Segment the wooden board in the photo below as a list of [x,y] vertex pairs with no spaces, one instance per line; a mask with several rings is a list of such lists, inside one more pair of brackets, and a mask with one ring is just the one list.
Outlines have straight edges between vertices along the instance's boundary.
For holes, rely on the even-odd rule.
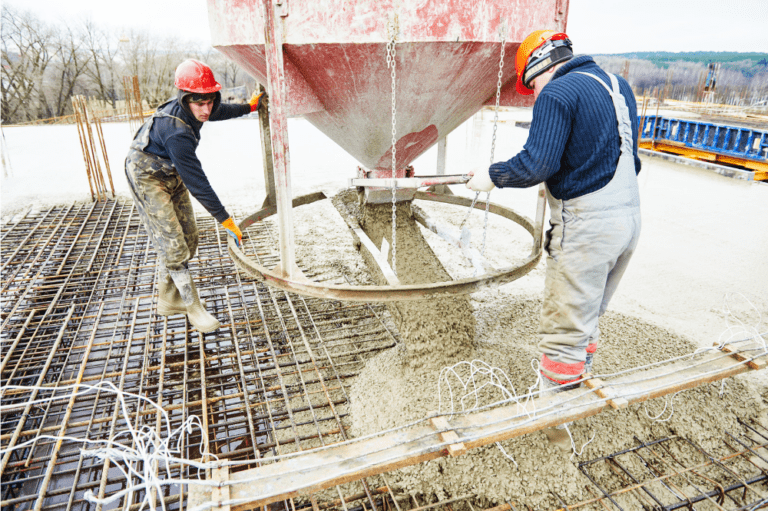
[[[741,345],[732,352],[716,350],[661,367],[612,379],[608,388],[602,380],[577,389],[532,400],[527,407],[517,404],[452,417],[450,423],[442,416],[412,428],[386,433],[381,436],[349,444],[332,446],[324,450],[311,452],[257,468],[230,474],[231,510],[238,511],[316,492],[330,487],[478,447],[520,436],[594,415],[608,409],[619,408],[726,378],[758,368],[765,368],[768,357],[762,345]],[[205,501],[207,490],[192,486],[189,497],[196,502]]]

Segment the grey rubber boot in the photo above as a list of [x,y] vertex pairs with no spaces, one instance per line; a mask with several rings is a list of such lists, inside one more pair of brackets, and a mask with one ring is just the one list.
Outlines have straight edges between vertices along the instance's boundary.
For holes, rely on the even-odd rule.
[[220,327],[220,323],[214,316],[207,312],[201,302],[195,285],[187,268],[180,271],[169,271],[185,305],[188,318],[190,322],[197,330],[203,333],[207,333],[215,330]]
[[[572,447],[570,437],[566,429],[571,423],[565,423],[552,428],[546,428],[543,431],[550,443],[564,451],[570,451]],[[542,374],[540,377],[540,396],[546,396],[555,393],[559,393],[579,387],[581,383],[575,383],[562,385],[548,378]]]
[[158,290],[157,313],[162,316],[168,316],[176,314],[186,314],[187,310],[179,292],[171,276],[168,272],[161,269],[159,275]]

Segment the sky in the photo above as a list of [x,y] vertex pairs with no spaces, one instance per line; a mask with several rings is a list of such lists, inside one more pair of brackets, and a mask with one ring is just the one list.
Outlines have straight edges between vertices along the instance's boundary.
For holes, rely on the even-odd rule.
[[[640,51],[728,51],[768,53],[768,0],[570,0],[567,32],[574,43],[575,53],[606,54]],[[62,19],[75,21],[88,15],[97,25],[103,25],[120,33],[125,28],[144,29],[154,34],[168,33],[182,40],[194,41],[206,47],[211,45],[206,0],[66,0],[3,0],[7,4],[36,13],[50,23]]]

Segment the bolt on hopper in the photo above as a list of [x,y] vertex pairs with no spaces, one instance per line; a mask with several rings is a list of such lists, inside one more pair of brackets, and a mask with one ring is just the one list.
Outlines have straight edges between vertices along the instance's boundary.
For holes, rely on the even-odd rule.
[[[270,271],[253,262],[233,243],[228,246],[237,264],[248,273],[284,289],[313,296],[365,301],[402,300],[469,292],[487,283],[505,283],[525,275],[541,257],[541,228],[544,212],[542,193],[535,223],[497,205],[491,210],[523,225],[535,238],[531,256],[521,267],[490,272],[480,277],[430,285],[405,286],[387,277],[388,286],[321,286],[304,280],[294,263],[291,206],[312,201],[308,198],[292,200],[290,186],[290,164],[286,124],[287,117],[302,116],[363,164],[359,176],[375,178],[381,188],[381,178],[397,178],[388,182],[397,200],[396,189],[423,186],[430,179],[414,180],[407,171],[411,162],[486,105],[531,106],[532,98],[515,92],[514,56],[521,41],[533,30],[546,28],[564,31],[569,0],[494,0],[470,4],[456,0],[414,0],[395,2],[329,0],[320,2],[300,2],[293,0],[208,0],[208,6],[213,46],[270,89],[270,121],[275,190],[272,204],[243,221],[240,229],[277,212],[282,264]],[[374,261],[386,263],[388,253],[362,241],[363,246],[372,253]],[[418,192],[415,197],[444,201],[448,195]],[[464,182],[460,176],[438,178],[439,184]],[[453,204],[464,204],[460,198],[450,197]],[[388,54],[395,66],[388,66]]]

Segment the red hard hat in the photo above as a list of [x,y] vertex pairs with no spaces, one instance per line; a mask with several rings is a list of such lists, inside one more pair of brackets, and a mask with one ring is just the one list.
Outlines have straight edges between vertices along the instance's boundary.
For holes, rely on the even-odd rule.
[[179,89],[186,91],[197,93],[211,93],[221,90],[221,85],[215,79],[212,70],[205,64],[193,59],[188,59],[183,62],[176,68],[175,75],[175,86]]
[[[537,30],[528,35],[518,48],[515,65],[517,74],[516,91],[524,95],[530,95],[534,92],[528,85],[532,79],[562,60],[567,60],[572,54],[570,41],[565,33],[559,33],[552,30]],[[557,55],[552,54],[557,49]],[[534,59],[530,57],[535,53]]]

